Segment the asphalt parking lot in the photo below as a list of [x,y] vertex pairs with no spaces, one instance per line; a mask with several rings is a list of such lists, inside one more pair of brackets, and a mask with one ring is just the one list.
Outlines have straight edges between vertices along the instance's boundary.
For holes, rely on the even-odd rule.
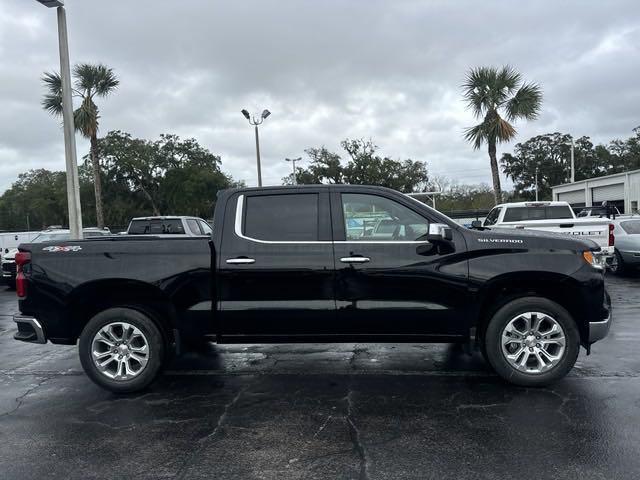
[[0,477],[5,480],[55,478],[83,479],[114,478],[159,479],[223,478],[228,479],[405,479],[497,479],[519,477],[546,479],[632,479],[640,473],[640,290],[640,275],[632,278],[608,278],[608,287],[614,303],[615,323],[608,338],[595,345],[589,358],[582,352],[572,374],[551,388],[529,389],[507,386],[488,370],[479,354],[468,356],[459,348],[447,345],[348,344],[211,346],[206,350],[179,358],[147,392],[118,397],[93,385],[82,373],[75,347],[24,344],[13,340],[12,315],[17,307],[14,292],[0,290]]

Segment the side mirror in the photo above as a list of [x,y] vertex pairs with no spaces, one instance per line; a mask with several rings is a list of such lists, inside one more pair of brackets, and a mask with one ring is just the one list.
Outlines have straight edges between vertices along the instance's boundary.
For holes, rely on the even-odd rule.
[[471,223],[471,228],[476,229],[482,229],[483,226],[481,221],[479,220],[473,220]]
[[453,234],[451,228],[445,224],[441,224],[435,223],[429,225],[429,229],[427,237],[427,240],[434,242],[442,241],[449,242],[453,240]]

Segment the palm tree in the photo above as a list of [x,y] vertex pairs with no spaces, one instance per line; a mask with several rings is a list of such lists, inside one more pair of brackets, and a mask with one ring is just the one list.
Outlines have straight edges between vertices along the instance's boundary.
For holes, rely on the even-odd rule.
[[[75,128],[86,138],[90,139],[90,155],[94,179],[94,185],[97,227],[104,228],[104,218],[102,200],[101,170],[98,155],[98,143],[97,136],[99,124],[99,110],[94,101],[95,96],[105,98],[116,89],[119,82],[112,69],[104,65],[78,64],[73,68],[73,96],[81,99],[81,106],[74,111]],[[47,91],[43,98],[42,105],[44,109],[56,116],[62,116],[62,80],[58,73],[45,72],[42,79]]]
[[466,129],[464,135],[465,139],[472,143],[475,149],[479,149],[485,142],[488,146],[496,205],[502,202],[502,195],[496,153],[496,143],[508,142],[516,136],[516,130],[510,122],[519,119],[534,120],[538,115],[542,100],[542,91],[538,84],[530,83],[523,83],[521,76],[516,70],[509,66],[505,66],[500,69],[489,67],[482,67],[471,69],[467,74],[463,89],[463,96],[476,118],[483,119],[480,124]]

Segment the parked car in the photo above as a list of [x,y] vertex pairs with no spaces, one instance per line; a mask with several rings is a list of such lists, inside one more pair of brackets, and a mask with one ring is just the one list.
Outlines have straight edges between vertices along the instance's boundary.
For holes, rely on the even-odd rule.
[[[3,254],[0,262],[1,264],[2,278],[7,285],[11,288],[15,288],[16,278],[16,269],[15,256],[18,251],[18,248],[10,248]],[[51,228],[41,232],[32,239],[30,243],[37,243],[68,240],[70,237],[70,232],[68,229],[56,228]],[[83,230],[83,236],[87,238],[91,237],[111,235],[110,229],[87,228]]]
[[615,249],[615,258],[610,267],[612,273],[619,274],[624,274],[630,270],[640,268],[640,217],[634,216],[618,219],[614,221]]
[[126,233],[129,235],[177,235],[198,236],[211,235],[212,229],[210,225],[204,220],[198,217],[178,216],[157,216],[155,217],[138,217],[131,220]]
[[566,202],[546,202],[517,202],[498,205],[491,210],[482,224],[483,227],[496,228],[511,228],[536,230],[559,233],[592,240],[600,246],[607,259],[608,264],[612,261],[614,254],[614,237],[613,233],[614,225],[609,219],[591,218],[576,218],[571,206]]
[[[518,385],[541,386],[562,378],[574,365],[581,345],[586,349],[607,335],[612,319],[610,300],[606,292],[600,246],[584,238],[515,229],[469,230],[415,199],[386,188],[348,185],[316,185],[233,189],[218,194],[214,219],[215,228],[212,237],[115,236],[103,239],[21,245],[17,257],[19,306],[17,340],[34,343],[79,344],[79,357],[87,375],[100,386],[119,393],[143,389],[157,376],[170,350],[180,351],[185,340],[207,338],[223,343],[322,342],[452,342],[478,346],[491,366],[504,379]],[[366,209],[396,222],[391,238],[367,240],[348,228],[356,204],[359,214]]]

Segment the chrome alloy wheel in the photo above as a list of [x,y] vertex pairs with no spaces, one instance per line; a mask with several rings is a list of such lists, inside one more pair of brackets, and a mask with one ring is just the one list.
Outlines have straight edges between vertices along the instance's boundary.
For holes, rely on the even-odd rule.
[[565,353],[566,341],[564,331],[559,323],[549,315],[541,312],[525,312],[511,319],[502,331],[501,343],[504,356],[512,367],[519,371],[531,374],[539,374],[549,370],[559,363]]
[[92,358],[99,371],[108,378],[116,380],[129,380],[139,375],[145,368],[149,359],[149,344],[144,334],[135,326],[125,322],[113,322],[102,327],[94,336],[91,347]]

